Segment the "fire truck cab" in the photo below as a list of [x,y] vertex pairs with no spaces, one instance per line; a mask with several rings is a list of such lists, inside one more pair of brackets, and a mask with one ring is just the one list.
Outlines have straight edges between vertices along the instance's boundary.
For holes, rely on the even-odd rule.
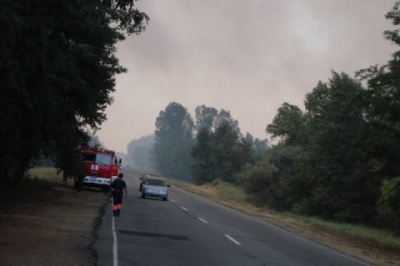
[[84,178],[83,178],[81,186],[94,187],[98,187],[105,191],[109,191],[111,183],[117,178],[118,174],[121,164],[121,159],[118,159],[114,151],[108,150],[101,148],[94,148],[83,146],[81,149],[82,158],[85,166],[86,173]]

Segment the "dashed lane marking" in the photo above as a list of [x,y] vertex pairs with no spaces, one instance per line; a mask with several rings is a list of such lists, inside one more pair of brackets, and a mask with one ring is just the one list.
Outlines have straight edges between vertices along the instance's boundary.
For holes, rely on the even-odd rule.
[[202,218],[201,217],[197,218],[202,222],[206,224],[208,224],[208,222]]
[[226,237],[230,240],[237,245],[241,245],[240,242],[236,241],[235,239],[230,236],[226,234],[225,233],[225,237]]

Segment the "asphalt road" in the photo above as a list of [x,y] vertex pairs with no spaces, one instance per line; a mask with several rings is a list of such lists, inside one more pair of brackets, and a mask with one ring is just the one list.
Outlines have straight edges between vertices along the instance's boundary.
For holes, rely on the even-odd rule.
[[210,265],[222,266],[247,265],[329,265],[352,266],[369,265],[362,261],[308,240],[253,217],[214,203],[208,200],[181,190],[175,187],[171,187],[169,197],[167,202],[157,199],[141,199],[139,189],[139,174],[125,170],[125,180],[128,186],[128,199],[124,201],[120,217],[112,217],[111,203],[108,205],[100,227],[97,232],[97,240],[94,247],[98,254],[98,266],[157,265],[185,266]]

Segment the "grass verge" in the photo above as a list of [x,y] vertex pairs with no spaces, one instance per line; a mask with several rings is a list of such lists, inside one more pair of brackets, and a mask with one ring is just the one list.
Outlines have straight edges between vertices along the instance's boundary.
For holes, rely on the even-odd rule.
[[307,223],[319,228],[332,232],[350,236],[365,240],[373,242],[383,247],[396,250],[400,250],[400,238],[397,237],[391,232],[379,229],[357,225],[337,223],[326,221],[312,217],[295,216],[293,217],[301,219]]

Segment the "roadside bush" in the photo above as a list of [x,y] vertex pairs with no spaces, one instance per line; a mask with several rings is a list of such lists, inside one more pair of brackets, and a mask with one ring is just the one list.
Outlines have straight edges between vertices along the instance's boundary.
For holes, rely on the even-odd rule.
[[396,231],[396,233],[400,235],[400,177],[388,180],[385,180],[382,186],[381,192],[381,196],[378,202],[377,207],[378,212],[380,220],[392,228]]
[[252,203],[258,206],[263,206],[268,203],[269,194],[270,194],[271,185],[274,181],[273,182],[274,174],[277,169],[267,161],[261,161],[253,165],[247,164],[240,173],[238,177],[242,185],[244,190],[248,196],[248,200]]

